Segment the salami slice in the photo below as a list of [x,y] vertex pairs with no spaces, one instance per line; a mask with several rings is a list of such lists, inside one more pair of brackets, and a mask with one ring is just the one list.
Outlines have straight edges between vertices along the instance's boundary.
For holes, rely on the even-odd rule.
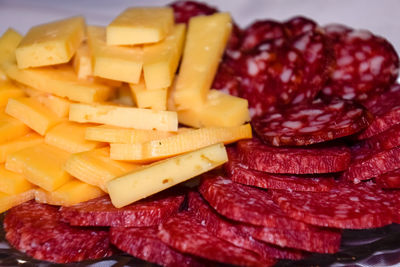
[[302,230],[309,229],[309,225],[297,220],[294,220],[286,215],[273,201],[268,193],[262,190],[235,183],[229,179],[217,174],[208,174],[202,180],[199,191],[206,201],[220,214],[232,220],[238,221],[255,225],[280,228],[284,225],[286,229],[297,230]]
[[185,254],[183,254],[171,248],[160,240],[157,236],[158,231],[158,227],[142,227],[138,228],[134,227],[124,228],[126,227],[111,227],[110,232],[110,239],[111,243],[121,250],[133,256],[146,261],[168,267],[189,266],[206,266],[206,264],[200,260],[192,256]]
[[334,184],[334,180],[332,176],[298,175],[291,175],[275,174],[253,170],[248,167],[248,165],[240,161],[237,152],[234,148],[229,148],[228,150],[229,161],[225,164],[225,168],[231,180],[237,183],[268,189],[278,189],[298,191],[329,191]]
[[144,227],[157,225],[170,215],[177,212],[184,199],[184,195],[180,194],[173,195],[168,193],[162,193],[155,196],[134,203],[122,208],[115,208],[112,204],[109,196],[105,196],[91,200],[69,207],[61,207],[60,210],[63,220],[72,225],[79,226],[109,226],[132,227]]
[[199,193],[195,192],[189,193],[188,203],[189,211],[195,213],[195,215],[214,235],[235,245],[255,252],[268,261],[270,258],[283,259],[290,259],[297,260],[304,257],[305,253],[297,250],[280,248],[280,247],[270,245],[266,243],[258,241],[252,238],[252,236],[244,232],[240,228],[240,224],[226,220],[215,212],[202,198]]
[[345,179],[351,181],[355,183],[360,183],[361,181],[370,179],[376,177],[380,175],[394,170],[400,168],[400,164],[399,160],[400,154],[400,147],[395,148],[387,150],[377,150],[361,147],[359,148],[357,147],[352,149],[353,157],[352,162],[347,170],[341,175]]
[[356,185],[348,183],[338,183],[337,187],[328,192],[292,192],[280,190],[276,190],[272,191],[272,196],[275,202],[290,216],[295,219],[300,220],[315,225],[329,227],[355,229],[362,229],[380,227],[392,223],[393,219],[391,208],[392,204],[391,201],[383,191],[373,185],[366,184],[360,185]]
[[290,38],[296,37],[305,33],[310,32],[321,31],[318,26],[316,22],[308,18],[301,16],[296,16],[284,22],[284,26]]
[[90,259],[96,259],[111,256],[113,252],[109,242],[109,235],[108,231],[91,228],[86,228],[72,227],[67,224],[60,221],[60,215],[57,207],[30,201],[13,208],[8,211],[4,220],[4,228],[6,232],[6,238],[12,246],[21,251],[36,259],[59,263],[66,263],[80,261]]
[[365,145],[372,149],[376,150],[383,149],[391,149],[400,146],[400,124],[397,124],[383,132],[373,136],[370,138],[365,140]]
[[387,88],[396,80],[398,73],[399,62],[397,53],[391,44],[383,38],[377,36],[366,30],[343,30],[340,32],[336,32],[331,40],[333,44],[336,62],[335,67],[330,76],[328,86],[324,88],[323,92],[328,95],[333,95],[338,96],[344,99],[352,99],[363,100],[367,97],[368,93],[378,89]]
[[395,83],[390,89],[390,91],[372,98],[367,101],[363,103],[375,117],[369,126],[362,132],[358,135],[358,139],[366,139],[383,132],[387,130],[394,125],[400,123],[400,104],[398,100],[400,97],[400,85]]
[[256,253],[236,246],[211,234],[207,228],[199,222],[193,214],[189,212],[181,212],[174,216],[167,219],[164,223],[160,225],[160,231],[158,232],[158,236],[163,242],[179,251],[219,262],[244,266],[271,266],[276,262],[272,259],[268,261],[259,257]]
[[376,178],[375,180],[379,187],[386,189],[400,189],[400,169],[396,169],[396,170],[385,173],[377,177]]
[[187,23],[192,17],[202,15],[210,15],[219,11],[215,8],[207,5],[206,4],[194,1],[176,1],[171,4],[171,6],[174,11],[175,22],[178,23]]
[[239,141],[237,146],[239,155],[242,161],[252,169],[272,173],[303,174],[328,173],[339,172],[347,169],[350,163],[350,150],[344,146],[328,146],[304,148],[302,147],[290,148],[272,147],[261,143],[258,139],[254,138],[252,139]]
[[282,23],[272,20],[258,20],[253,23],[244,30],[241,46],[241,50],[245,51],[249,51],[253,49],[262,43],[266,41],[273,41],[273,45],[278,45],[282,44],[286,42],[287,37],[284,25]]
[[324,142],[357,133],[368,126],[372,116],[363,107],[350,102],[337,99],[333,99],[329,101],[324,101],[317,99],[310,104],[296,105],[278,112],[253,119],[252,124],[255,131],[260,138],[266,143],[275,146],[283,146],[288,145],[297,146],[301,146]]

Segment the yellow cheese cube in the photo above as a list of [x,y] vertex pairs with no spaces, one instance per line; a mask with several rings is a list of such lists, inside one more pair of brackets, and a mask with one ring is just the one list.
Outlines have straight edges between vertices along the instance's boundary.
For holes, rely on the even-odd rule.
[[92,58],[93,75],[109,79],[131,83],[137,83],[139,80],[143,64],[143,49],[140,47],[127,47],[107,46],[105,39],[105,28],[97,26],[90,26],[87,28],[88,42]]
[[[238,126],[250,120],[250,117],[248,109],[248,101],[245,99],[229,95],[216,90],[210,90],[207,96],[207,99],[203,106],[196,108],[177,111],[179,122],[185,125],[198,128],[214,126],[225,127]],[[173,110],[174,106],[173,101],[170,100],[173,98],[173,91],[168,100],[168,109]]]
[[177,24],[162,42],[144,46],[144,59],[143,72],[147,90],[148,89],[156,89],[169,87],[171,85],[175,75],[182,52],[184,43],[186,28],[186,24]]
[[1,192],[12,195],[21,193],[34,188],[34,185],[33,185],[22,175],[18,173],[12,172],[6,169],[3,163],[0,166],[0,192]]
[[154,194],[208,171],[221,165],[229,160],[224,146],[220,143],[171,158],[142,167],[130,173],[115,179],[108,182],[107,187],[112,202],[115,207],[119,208]]
[[60,97],[65,97],[71,100],[88,103],[99,102],[107,99],[113,94],[113,88],[109,86],[102,84],[86,80],[79,80],[71,66],[67,65],[63,65],[51,67],[46,67],[20,70],[14,62],[5,61],[0,65],[10,78],[20,83],[38,90],[41,91],[53,94]]
[[124,143],[131,144],[140,143],[152,140],[155,140],[171,136],[177,133],[165,131],[147,130],[130,129],[112,126],[104,125],[99,126],[91,127],[86,128],[86,132],[85,137],[88,140],[92,140],[101,142],[118,143]]
[[68,152],[46,144],[39,144],[13,153],[8,156],[5,165],[8,170],[15,171],[10,166],[16,167],[16,166],[22,169],[22,173],[28,181],[48,191],[53,191],[55,190],[70,180],[71,180],[71,176],[62,168],[70,155]]
[[232,25],[229,13],[218,13],[208,16],[201,16],[193,17],[189,22],[186,44],[184,49],[182,61],[176,83],[175,102],[178,110],[188,109],[201,106],[206,99],[207,94],[209,91],[227,42],[231,32]]
[[70,101],[68,99],[56,96],[50,93],[48,93],[40,91],[30,88],[26,87],[27,88],[24,88],[25,93],[33,99],[40,103],[44,106],[48,108],[52,111],[59,117],[61,118],[68,117]]
[[8,81],[9,80],[7,76],[3,70],[2,70],[0,66],[0,81]]
[[35,189],[30,189],[30,190],[20,193],[11,195],[9,194],[1,193],[0,191],[0,213],[1,213],[11,208],[19,205],[30,200],[34,199],[34,197]]
[[26,134],[30,131],[29,129],[23,122],[8,115],[3,112],[0,112],[0,143],[4,143],[22,136]]
[[109,148],[107,147],[84,152],[73,154],[67,160],[64,167],[67,172],[78,179],[84,182],[98,187],[107,193],[106,183],[111,180],[117,177],[125,174],[139,167],[140,165],[116,161],[109,158]]
[[10,99],[6,107],[6,113],[22,122],[29,127],[38,133],[43,135],[52,127],[56,124],[60,122],[60,118],[54,113],[49,109],[44,106],[37,101],[31,98],[23,97],[25,98],[14,99]]
[[131,91],[135,102],[138,108],[149,108],[155,110],[166,110],[167,104],[167,98],[168,88],[162,88],[158,89],[148,90],[143,80],[142,80],[137,84],[130,84]]
[[19,68],[23,68],[43,66],[65,63],[70,60],[85,37],[85,22],[83,17],[73,17],[35,26],[30,29],[19,44],[16,50],[16,57]]
[[0,62],[5,61],[11,61],[15,60],[15,50],[18,45],[21,41],[23,37],[19,33],[14,30],[10,28],[0,37]]
[[23,90],[12,83],[8,81],[0,81],[0,107],[2,107],[6,105],[8,101],[9,98],[16,98],[24,96],[25,94]]
[[125,107],[109,105],[103,105],[97,104],[93,105],[83,104],[70,104],[69,120],[83,123],[88,122],[104,124],[129,128],[152,130],[152,129],[164,131],[177,131],[178,125],[176,112],[166,111],[155,111],[147,109],[143,109],[130,107]]
[[129,8],[125,10],[110,23],[107,27],[107,45],[131,45],[157,42],[163,39],[173,26],[174,20],[173,9],[169,7],[150,7],[140,8],[134,7],[136,8]]
[[69,206],[73,205],[93,199],[104,195],[105,193],[99,188],[80,181],[76,179],[73,179],[62,186],[53,192],[49,192],[42,189],[35,190],[35,198],[36,202],[50,204],[50,205]]
[[45,139],[45,143],[59,148],[72,153],[76,153],[91,150],[98,147],[106,145],[106,144],[94,141],[90,141],[85,139],[85,132],[88,127],[94,125],[88,124],[80,124],[73,122],[66,121],[59,124],[54,127],[46,134]]
[[8,142],[1,144],[0,145],[0,163],[4,163],[5,162],[8,155],[12,153],[23,149],[32,146],[42,143],[44,141],[43,137],[33,132],[23,136]]
[[137,162],[149,162],[173,156],[195,150],[207,146],[218,143],[222,143],[227,144],[235,142],[242,139],[252,138],[252,130],[250,124],[245,125],[232,127],[215,127],[203,128],[195,130],[187,131],[178,134],[167,138],[150,141],[138,144],[111,144],[110,155],[111,158],[117,160],[127,160]]
[[89,78],[93,74],[92,70],[91,57],[88,45],[86,41],[83,41],[77,50],[73,58],[73,66],[76,73],[79,79],[85,79]]

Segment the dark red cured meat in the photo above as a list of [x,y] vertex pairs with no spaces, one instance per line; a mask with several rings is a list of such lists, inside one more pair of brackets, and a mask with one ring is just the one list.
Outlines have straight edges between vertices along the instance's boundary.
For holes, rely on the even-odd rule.
[[393,219],[391,207],[393,203],[384,192],[377,187],[369,184],[357,185],[349,183],[338,183],[337,187],[328,192],[291,192],[280,190],[276,190],[272,191],[272,196],[275,202],[290,216],[295,219],[304,221],[304,222],[319,226],[340,228],[357,229],[362,229],[380,227],[392,223]]
[[316,22],[308,18],[301,16],[297,16],[288,20],[283,24],[288,34],[289,38],[292,38],[303,34],[307,32],[321,31],[318,26]]
[[115,208],[112,204],[109,196],[105,196],[91,200],[68,207],[61,207],[60,210],[63,220],[72,225],[79,226],[110,226],[133,227],[144,227],[157,225],[170,215],[177,212],[184,199],[183,194],[174,194],[163,193],[134,203],[122,208]]
[[92,259],[96,259],[111,256],[113,252],[109,242],[109,235],[108,231],[91,228],[86,228],[72,227],[67,224],[60,221],[60,215],[57,207],[30,201],[13,208],[8,211],[4,219],[4,227],[6,234],[6,239],[12,246],[21,251],[36,259],[59,263],[67,263]]
[[325,35],[326,35],[330,38],[336,41],[337,40],[341,38],[344,35],[352,31],[352,28],[342,24],[332,23],[333,24],[329,24],[322,27],[322,29]]
[[379,187],[386,189],[400,189],[400,169],[396,169],[396,170],[385,173],[377,177],[376,178],[375,180]]
[[329,55],[329,48],[322,34],[315,32],[306,32],[290,41],[280,43],[275,40],[267,40],[250,50],[241,54],[236,61],[236,72],[240,79],[242,92],[241,97],[248,99],[250,110],[252,117],[261,115],[272,112],[279,106],[311,102],[322,88],[328,76],[329,65],[331,64],[331,58]]
[[225,165],[225,168],[231,180],[237,183],[268,189],[280,189],[298,191],[329,191],[334,184],[333,176],[316,176],[302,175],[302,176],[275,174],[253,170],[248,167],[245,163],[241,162],[237,154],[236,150],[232,148],[227,148],[229,160]]
[[199,191],[206,201],[220,214],[232,220],[238,221],[255,225],[280,228],[284,225],[286,229],[295,230],[308,230],[310,226],[298,220],[294,220],[286,215],[273,201],[268,193],[259,189],[235,183],[229,179],[217,174],[212,174],[204,175],[200,186]]
[[[212,88],[216,89],[228,94],[235,96],[240,96],[241,94],[241,87],[239,79],[237,75],[236,74],[235,69],[231,66],[228,64],[229,59],[226,59],[226,60],[220,63],[219,67],[213,82]],[[239,53],[240,55],[240,52],[236,52]]]
[[310,227],[310,230],[289,230],[277,228],[260,227],[247,225],[241,225],[240,228],[242,232],[250,234],[253,237],[258,240],[280,246],[285,247],[320,253],[335,253],[339,251],[341,240],[341,231],[336,229],[314,227]]
[[[337,251],[340,245],[341,233],[330,229],[323,229],[289,218],[272,200],[270,194],[264,191],[235,183],[226,178],[220,177],[209,177],[202,182],[199,191],[212,207],[220,214],[232,220],[238,221],[243,223],[235,223],[239,227],[241,232],[247,233],[256,238],[265,242],[284,247],[287,247],[315,252],[328,253],[332,253]],[[321,243],[326,242],[326,246]]]
[[366,139],[383,132],[387,130],[394,125],[400,123],[400,85],[396,84],[392,86],[388,92],[387,92],[372,98],[362,104],[376,117],[367,128],[358,135],[358,139]]
[[327,146],[307,148],[298,147],[294,148],[285,148],[268,146],[262,143],[257,138],[239,141],[237,146],[240,159],[252,169],[272,173],[302,174],[329,173],[338,172],[346,170],[349,166],[351,157],[349,148],[340,145],[331,147]]
[[188,207],[189,211],[195,214],[196,218],[202,222],[214,235],[235,245],[253,251],[269,261],[270,258],[283,259],[290,259],[295,260],[302,259],[306,254],[297,250],[281,248],[267,244],[267,243],[258,241],[252,238],[252,236],[243,232],[240,228],[240,224],[228,221],[214,211],[203,199],[198,192],[190,192],[188,199]]
[[342,174],[342,177],[347,180],[351,181],[355,183],[360,183],[360,181],[367,180],[380,175],[394,170],[400,168],[400,147],[393,148],[388,150],[376,150],[362,147],[358,149],[352,149],[353,155],[352,163],[350,165],[347,171]]
[[141,228],[133,227],[111,227],[110,232],[110,239],[111,243],[121,250],[133,256],[146,261],[168,267],[191,266],[207,266],[197,258],[186,254],[183,254],[171,248],[160,240],[157,236],[158,231],[158,227],[139,227]]
[[271,41],[275,46],[279,46],[286,42],[287,37],[284,25],[282,23],[272,20],[258,20],[253,23],[244,30],[241,45],[241,50],[248,51],[253,49],[262,43],[266,41]]
[[394,148],[398,146],[400,146],[400,124],[397,124],[383,132],[373,136],[371,138],[364,140],[365,143],[369,148],[377,150],[382,149],[389,149]]
[[276,262],[272,260],[261,259],[256,253],[236,246],[211,234],[209,230],[197,220],[195,216],[189,212],[181,212],[175,216],[168,218],[165,222],[160,225],[160,230],[158,233],[158,237],[166,244],[181,252],[194,255],[219,262],[244,266],[271,266]]
[[326,86],[323,91],[327,95],[339,96],[344,99],[350,99],[365,100],[370,92],[387,88],[394,83],[398,75],[399,60],[396,51],[388,41],[381,37],[374,35],[370,32],[365,30],[355,30],[347,31],[345,26],[343,31],[332,34],[328,34],[327,36],[333,35],[332,41],[334,49],[334,53],[336,61],[335,67]]
[[322,101],[318,99],[309,104],[296,105],[277,112],[259,117],[253,119],[252,124],[254,130],[261,139],[266,143],[275,146],[303,146],[328,141],[357,133],[367,127],[372,119],[372,115],[361,106],[348,101],[337,99],[333,99],[330,101]]
[[190,19],[190,18],[201,15],[210,15],[215,13],[219,11],[215,8],[207,5],[206,4],[194,1],[177,1],[169,5],[173,8],[174,12],[175,22],[178,23],[187,23]]

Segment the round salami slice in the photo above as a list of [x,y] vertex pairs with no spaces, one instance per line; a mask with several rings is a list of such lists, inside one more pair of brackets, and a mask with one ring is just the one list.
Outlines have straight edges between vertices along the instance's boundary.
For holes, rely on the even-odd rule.
[[269,260],[263,259],[254,252],[238,247],[213,235],[205,226],[201,224],[193,214],[189,212],[181,212],[174,216],[167,219],[164,223],[160,225],[160,230],[158,233],[158,237],[166,244],[181,252],[194,255],[219,262],[244,266],[273,266],[276,261],[271,259]]
[[316,22],[308,18],[301,16],[296,16],[284,22],[284,26],[290,38],[296,37],[305,33],[310,32],[321,31],[318,26]]
[[171,4],[171,6],[174,11],[175,22],[178,23],[187,23],[190,19],[190,18],[201,15],[210,15],[219,11],[215,8],[207,5],[206,4],[194,1],[176,1]]
[[266,143],[275,146],[303,146],[327,141],[354,134],[362,130],[368,126],[373,116],[361,106],[348,101],[336,99],[328,101],[322,101],[318,99],[314,101],[310,104],[296,105],[280,111],[253,119],[252,126],[259,137]]
[[275,174],[253,170],[249,168],[247,164],[241,162],[235,149],[229,147],[228,152],[229,160],[224,166],[231,180],[237,183],[268,189],[277,189],[299,191],[329,191],[334,184],[333,176],[297,175],[291,175]]
[[293,148],[273,147],[264,144],[254,137],[253,139],[239,141],[237,146],[240,159],[250,168],[256,170],[270,173],[291,174],[315,174],[339,172],[347,169],[350,163],[351,156],[349,148],[340,145],[331,147],[327,146],[315,147],[297,147]]
[[375,186],[366,184],[360,185],[356,185],[348,183],[338,183],[337,187],[328,192],[292,192],[280,190],[276,190],[272,191],[272,196],[275,202],[290,216],[295,219],[300,220],[315,225],[329,227],[355,229],[362,229],[380,227],[392,223],[393,218],[391,208],[392,204],[390,200],[383,191]]
[[240,48],[244,51],[248,51],[253,49],[262,43],[266,41],[272,41],[272,44],[278,46],[286,42],[287,37],[284,25],[282,23],[272,20],[260,20],[256,21],[247,27],[243,33],[242,43]]
[[85,228],[73,227],[60,221],[60,215],[57,207],[30,201],[13,208],[8,211],[4,220],[4,227],[6,234],[6,238],[12,246],[21,251],[36,259],[59,263],[67,263],[92,259],[96,259],[111,256],[113,252],[109,242],[109,235],[108,231],[91,228]]
[[383,132],[373,136],[371,138],[364,140],[365,144],[366,145],[372,149],[378,150],[381,149],[391,149],[400,146],[400,124],[397,124]]
[[379,187],[386,189],[400,189],[400,169],[396,169],[396,170],[386,173],[383,174],[377,177],[376,178],[375,180]]
[[400,157],[400,147],[393,148],[388,150],[376,150],[363,147],[358,148],[352,148],[352,162],[349,167],[341,176],[345,179],[351,181],[354,183],[360,183],[361,181],[370,179],[376,177],[380,175],[394,170],[400,168],[400,161],[398,160]]
[[396,52],[392,45],[385,39],[377,36],[366,30],[352,30],[350,31],[344,30],[331,35],[335,36],[330,39],[333,44],[336,62],[335,67],[330,76],[328,84],[323,91],[325,94],[338,96],[344,99],[351,99],[364,100],[368,95],[368,93],[380,88],[388,88],[396,79],[398,75],[399,60]]
[[184,266],[207,266],[201,260],[189,255],[181,253],[173,249],[164,243],[157,237],[158,227],[142,227],[138,228],[134,227],[111,227],[110,232],[110,239],[111,243],[121,250],[137,258],[163,266],[173,267]]
[[310,226],[298,220],[294,220],[287,216],[273,201],[268,193],[262,190],[235,183],[229,179],[216,174],[208,174],[202,181],[199,191],[206,201],[220,214],[232,220],[238,221],[255,225],[280,228],[284,225],[286,229],[297,230],[308,230]]
[[183,194],[174,194],[163,193],[134,203],[122,208],[115,208],[112,204],[109,196],[105,196],[84,202],[73,206],[60,208],[62,219],[72,225],[79,226],[109,226],[132,227],[144,227],[157,225],[170,215],[177,212],[184,199]]
[[396,84],[392,86],[388,92],[387,92],[372,98],[362,104],[376,117],[374,119],[368,127],[358,135],[358,139],[366,139],[383,132],[387,130],[394,125],[400,123],[400,104],[398,100],[400,97],[400,84]]
[[215,212],[203,199],[198,192],[189,192],[188,205],[189,211],[194,213],[195,215],[214,235],[235,245],[253,251],[269,261],[270,258],[283,259],[288,259],[297,260],[302,258],[306,255],[301,251],[291,249],[287,249],[267,244],[267,243],[258,241],[252,238],[252,236],[242,231],[239,223],[231,222],[225,219]]

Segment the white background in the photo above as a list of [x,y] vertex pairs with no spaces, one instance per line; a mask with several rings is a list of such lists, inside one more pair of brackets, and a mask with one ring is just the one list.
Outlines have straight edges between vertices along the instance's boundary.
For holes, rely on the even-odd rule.
[[[320,24],[336,22],[343,23],[352,27],[368,29],[377,34],[384,36],[395,46],[396,50],[400,53],[400,0],[212,0],[207,2],[223,11],[229,11],[242,28],[257,19],[273,19],[284,20],[299,14],[305,15],[314,19]],[[171,0],[57,0],[0,0],[0,33],[4,32],[8,27],[12,27],[24,34],[32,25],[34,25],[74,15],[84,15],[90,24],[106,25],[126,7],[135,6],[164,5],[171,2]]]

